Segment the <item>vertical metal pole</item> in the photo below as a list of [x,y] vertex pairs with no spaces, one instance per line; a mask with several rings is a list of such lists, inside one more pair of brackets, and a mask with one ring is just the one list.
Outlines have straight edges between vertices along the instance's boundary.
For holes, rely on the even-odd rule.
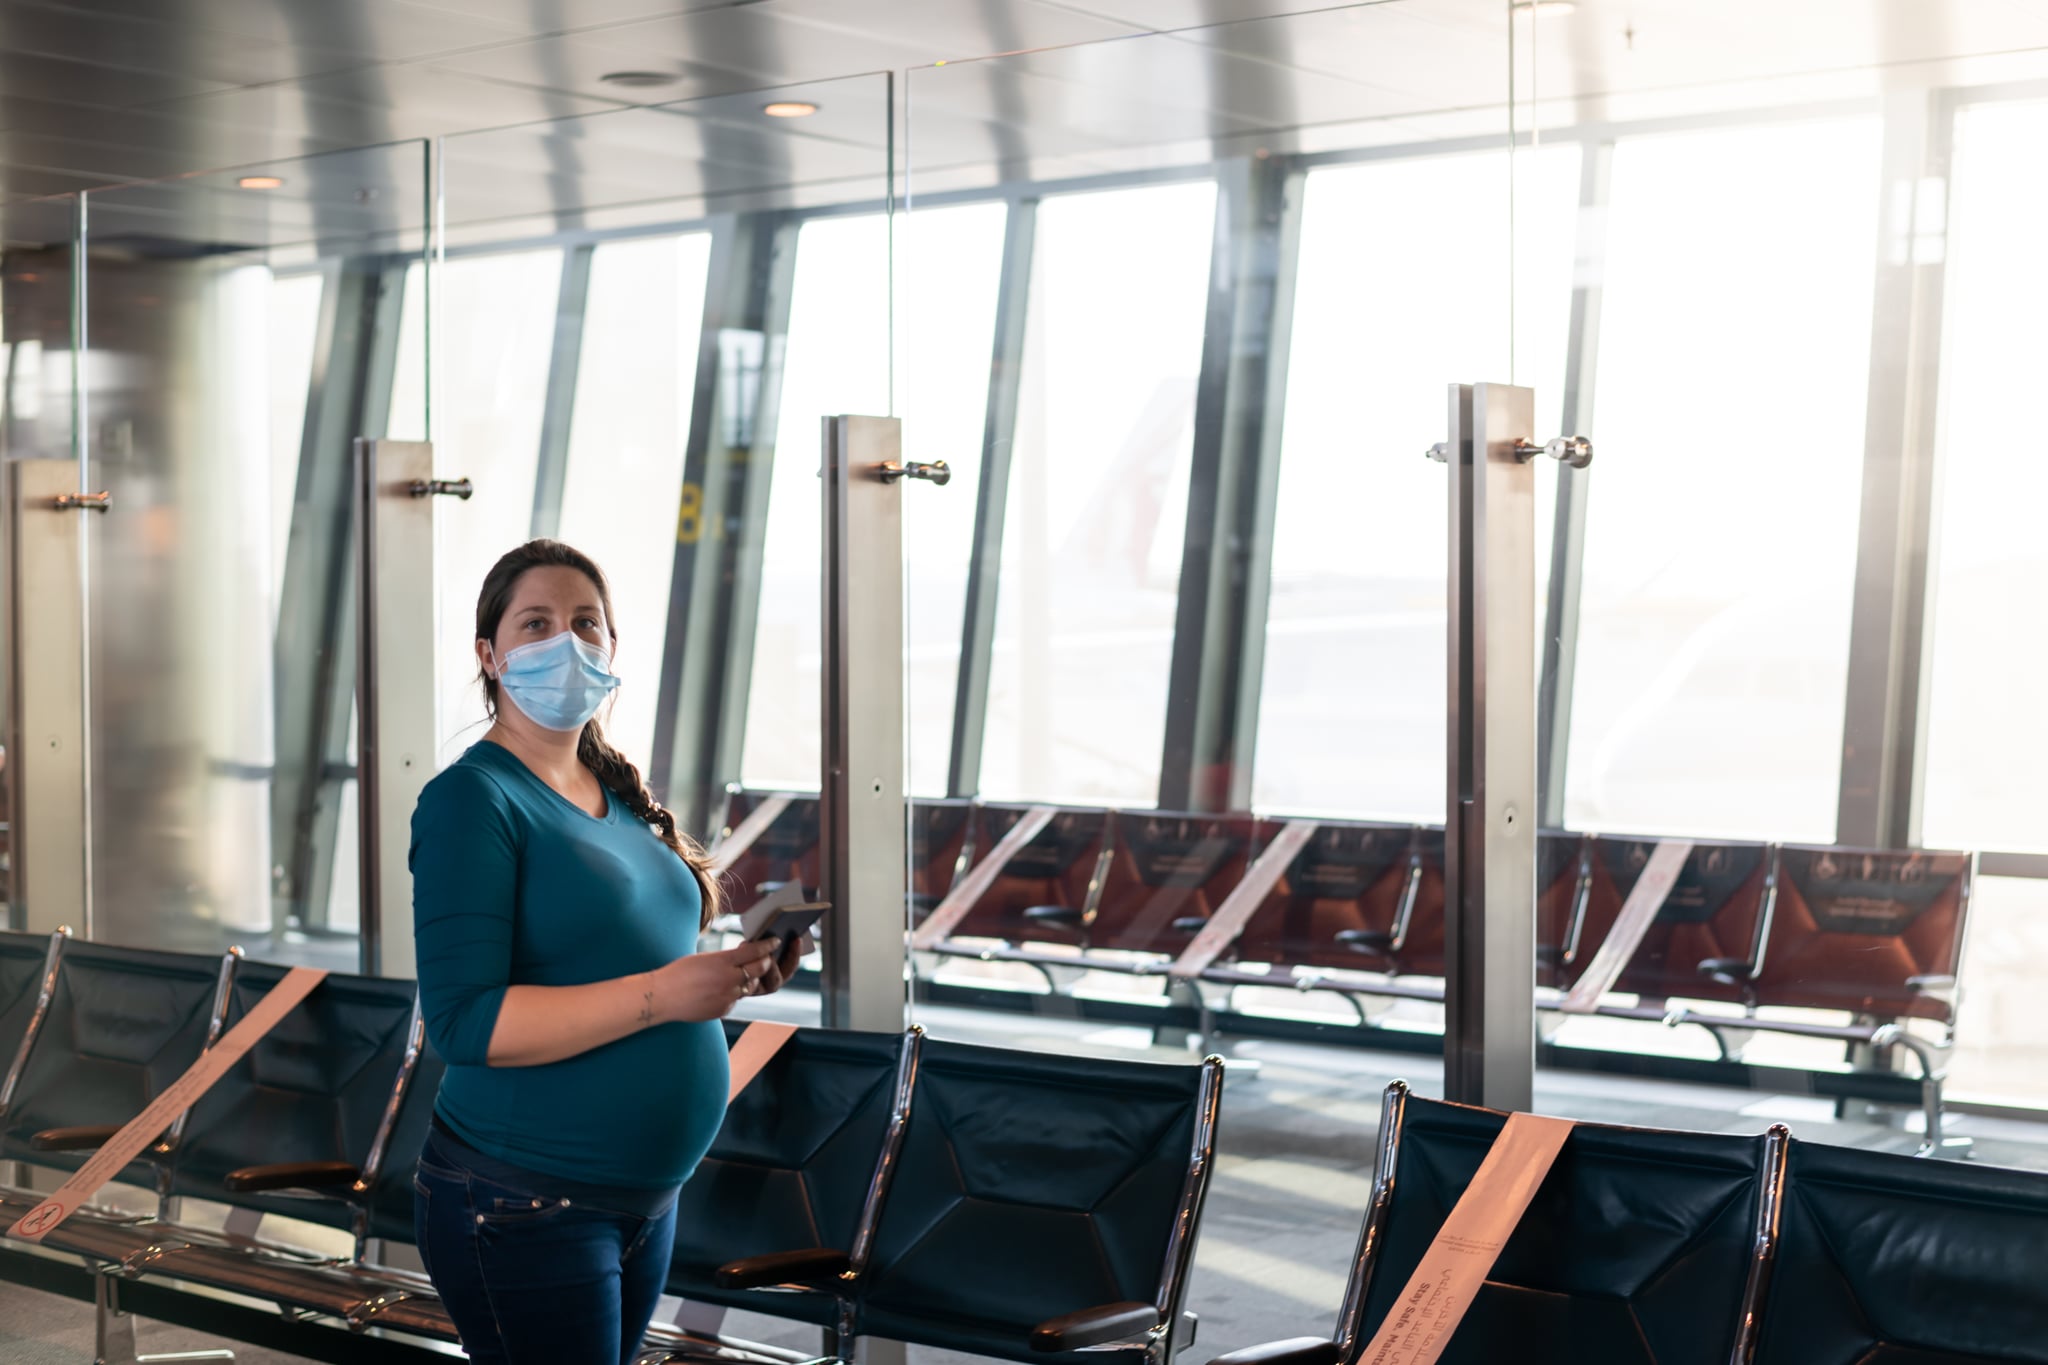
[[905,937],[908,884],[903,783],[903,594],[901,490],[882,470],[901,467],[901,423],[895,418],[836,416],[823,421],[823,553],[822,794],[820,818],[821,898],[831,903],[823,934],[822,1022],[828,1027],[894,1032],[905,1027]]
[[541,426],[530,534],[537,538],[554,538],[559,533],[575,401],[579,375],[594,246],[585,244],[567,248],[563,259],[552,350]]
[[362,970],[369,975],[411,977],[416,969],[411,927],[411,884],[407,861],[410,819],[420,791],[432,774],[436,731],[435,621],[432,447],[430,443],[359,439],[355,442],[358,549],[358,776]]
[[1912,847],[1917,841],[1931,661],[1931,582],[1939,489],[1937,414],[1945,274],[1947,199],[1956,110],[1951,96],[1917,91],[1897,94],[1887,102],[1882,168],[1883,192],[1874,291],[1862,494],[1847,676],[1836,840],[1853,846]]
[[1533,434],[1534,393],[1526,388],[1481,383],[1450,389],[1449,646],[1448,802],[1446,844],[1446,989],[1445,1092],[1448,1099],[1508,1110],[1527,1110],[1533,1099],[1536,768],[1534,645],[1534,474],[1523,453]]
[[43,935],[68,924],[90,938],[94,927],[89,892],[88,778],[84,552],[88,512],[58,501],[78,496],[79,465],[73,459],[23,459],[8,463],[9,629],[8,650],[11,751],[6,768],[10,788],[13,928]]
[[1270,580],[1284,402],[1305,175],[1278,157],[1231,162],[1219,179],[1210,292],[1196,410],[1191,474],[1158,797],[1162,809],[1245,810],[1250,804]]

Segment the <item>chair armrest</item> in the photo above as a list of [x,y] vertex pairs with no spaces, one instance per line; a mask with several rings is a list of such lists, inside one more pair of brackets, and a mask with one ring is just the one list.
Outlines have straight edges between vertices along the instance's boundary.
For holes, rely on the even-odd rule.
[[1755,967],[1747,958],[1708,958],[1698,963],[1698,972],[1721,984],[1734,986],[1742,984],[1748,980]]
[[1025,919],[1036,922],[1078,926],[1084,917],[1079,908],[1051,905],[1028,907],[1023,913]]
[[845,1273],[850,1267],[849,1253],[835,1249],[819,1247],[763,1255],[736,1260],[722,1265],[714,1275],[718,1287],[729,1289],[754,1289],[793,1283],[810,1283],[828,1280]]
[[1150,1303],[1124,1302],[1086,1309],[1041,1322],[1033,1329],[1030,1340],[1031,1349],[1040,1352],[1071,1351],[1138,1336],[1159,1324],[1159,1313]]
[[1317,1337],[1301,1337],[1275,1341],[1239,1349],[1216,1357],[1210,1365],[1339,1365],[1340,1353],[1335,1341]]
[[46,1129],[36,1133],[31,1137],[29,1145],[34,1151],[76,1151],[97,1149],[121,1131],[121,1125],[92,1125]]
[[1926,994],[1948,992],[1955,990],[1958,979],[1953,975],[1932,974],[1908,977],[1906,983],[1907,987],[1917,993]]
[[1334,940],[1340,945],[1363,953],[1385,953],[1391,948],[1392,934],[1382,931],[1354,929],[1337,932]]
[[344,1162],[302,1162],[259,1165],[238,1169],[227,1175],[223,1183],[228,1191],[239,1193],[263,1192],[290,1189],[325,1189],[353,1184],[361,1174],[355,1165]]

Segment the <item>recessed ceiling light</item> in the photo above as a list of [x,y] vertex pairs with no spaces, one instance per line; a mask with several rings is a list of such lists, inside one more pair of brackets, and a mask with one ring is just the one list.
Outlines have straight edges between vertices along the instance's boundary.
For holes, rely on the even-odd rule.
[[237,182],[240,188],[252,190],[272,190],[282,188],[285,182],[280,177],[265,175],[251,175],[242,177]]
[[1528,13],[1539,16],[1560,16],[1572,13],[1576,8],[1576,0],[1515,0],[1512,7],[1515,11]]
[[641,70],[626,70],[606,73],[599,78],[602,82],[628,88],[656,88],[675,84],[679,78],[675,73]]
[[764,106],[763,113],[771,117],[782,118],[798,118],[810,116],[818,112],[819,106],[813,103],[800,101],[777,101]]

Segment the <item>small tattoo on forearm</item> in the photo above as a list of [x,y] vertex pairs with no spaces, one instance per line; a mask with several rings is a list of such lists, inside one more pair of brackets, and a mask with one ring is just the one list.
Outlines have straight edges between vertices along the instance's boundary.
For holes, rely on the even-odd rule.
[[644,1003],[639,1015],[639,1022],[642,1028],[649,1027],[654,1023],[653,1000],[653,992],[649,990],[643,993]]

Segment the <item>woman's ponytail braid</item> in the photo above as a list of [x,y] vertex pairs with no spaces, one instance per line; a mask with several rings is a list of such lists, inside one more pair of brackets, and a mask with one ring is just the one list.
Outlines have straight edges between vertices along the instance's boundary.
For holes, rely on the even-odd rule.
[[604,786],[626,804],[636,817],[653,828],[661,840],[689,866],[700,887],[702,903],[700,932],[723,912],[723,893],[707,852],[690,837],[678,830],[673,814],[658,802],[635,765],[608,742],[597,719],[585,724],[579,739],[578,758],[597,776]]

